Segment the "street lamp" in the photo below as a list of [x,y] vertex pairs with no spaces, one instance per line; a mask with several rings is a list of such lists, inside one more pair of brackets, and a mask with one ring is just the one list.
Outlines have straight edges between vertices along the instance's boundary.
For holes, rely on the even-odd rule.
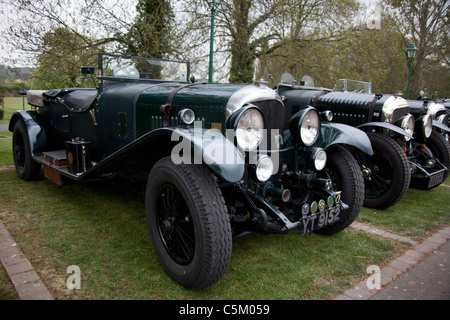
[[408,61],[409,59],[409,72],[408,79],[407,92],[406,99],[409,99],[410,87],[411,76],[413,60],[415,59],[418,49],[416,48],[414,44],[411,44],[406,50]]
[[208,1],[208,3],[211,7],[211,25],[210,46],[209,67],[209,76],[208,83],[212,83],[213,81],[213,56],[214,36],[214,21],[216,9],[216,6],[220,6],[221,2],[221,0],[214,0],[212,1]]

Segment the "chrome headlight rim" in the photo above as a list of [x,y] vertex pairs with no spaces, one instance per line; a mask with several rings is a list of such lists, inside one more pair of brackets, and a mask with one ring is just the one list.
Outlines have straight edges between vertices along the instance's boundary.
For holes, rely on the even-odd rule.
[[[313,108],[311,108],[304,113],[300,120],[299,131],[299,135],[302,142],[305,146],[312,146],[317,140],[319,136],[321,124],[320,120],[320,116],[317,110]],[[314,118],[317,119],[317,123],[316,132],[315,132],[311,130],[311,126],[307,123],[308,121],[308,116],[310,115],[314,115]],[[310,139],[306,142],[305,143],[306,138],[307,140],[306,133],[310,134],[311,133],[315,135],[311,141]]]
[[[400,126],[403,130],[412,136],[414,134],[415,126],[415,120],[413,115],[409,114],[407,114],[402,118]],[[409,142],[410,138],[406,136],[404,137],[407,142],[408,140]]]
[[432,122],[432,116],[429,114],[425,115],[424,115],[422,119],[422,133],[425,138],[429,138],[432,132],[432,127],[433,129]]
[[333,120],[334,116],[333,112],[330,110],[326,110],[320,113],[320,114],[323,121],[326,121],[331,122]]
[[[302,146],[309,147],[315,144],[320,136],[321,124],[320,115],[316,108],[309,106],[304,109],[300,111],[293,115],[289,121],[289,130],[291,134],[293,139],[293,143],[298,146]],[[313,128],[315,131],[311,130],[308,126],[307,120],[311,121],[310,115],[313,115],[315,121],[317,126]],[[306,135],[311,135],[312,135],[309,139]]]
[[185,108],[180,111],[178,115],[180,120],[184,123],[188,125],[192,124],[195,120],[195,115],[194,111],[188,108]]
[[[257,149],[261,142],[264,138],[265,132],[265,120],[263,114],[259,108],[253,105],[248,105],[240,110],[234,118],[232,127],[234,128],[235,134],[235,138],[237,146],[242,150],[246,152],[249,152]],[[257,115],[257,121],[259,121],[259,127],[254,127],[250,126],[244,122],[249,114]],[[253,137],[255,139],[252,141],[248,141]],[[248,134],[244,134],[247,132]]]

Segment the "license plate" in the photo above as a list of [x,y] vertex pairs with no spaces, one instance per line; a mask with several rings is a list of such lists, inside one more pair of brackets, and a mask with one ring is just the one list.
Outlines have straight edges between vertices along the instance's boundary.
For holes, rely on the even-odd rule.
[[428,188],[430,188],[435,186],[443,182],[444,172],[441,172],[431,176],[429,179]]
[[299,231],[298,235],[301,236],[309,234],[326,226],[334,223],[339,220],[340,209],[339,205],[335,207],[332,207],[316,213],[305,216],[299,220]]

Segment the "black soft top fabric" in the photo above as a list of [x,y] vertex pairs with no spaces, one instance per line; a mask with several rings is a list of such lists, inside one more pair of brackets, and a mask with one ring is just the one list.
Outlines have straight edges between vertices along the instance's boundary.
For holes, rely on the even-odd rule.
[[71,110],[78,111],[84,111],[88,109],[92,104],[95,100],[98,94],[97,89],[93,88],[68,88],[64,89],[55,89],[44,92],[43,97],[57,99],[61,103]]

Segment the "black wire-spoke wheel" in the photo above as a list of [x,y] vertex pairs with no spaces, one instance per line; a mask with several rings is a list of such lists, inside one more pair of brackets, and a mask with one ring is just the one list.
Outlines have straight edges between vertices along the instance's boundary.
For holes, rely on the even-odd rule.
[[169,276],[177,282],[189,289],[199,289],[207,287],[221,279],[225,274],[231,259],[232,243],[232,235],[228,212],[222,194],[215,176],[204,165],[175,165],[169,156],[158,161],[153,167],[149,175],[145,196],[147,221],[150,235],[155,251],[162,266]]
[[411,177],[409,162],[405,153],[397,142],[390,137],[377,133],[368,133],[374,154],[370,156],[358,150],[353,153],[359,164],[363,173],[365,189],[364,206],[379,209],[385,209],[397,203],[404,195],[408,189],[410,183]]
[[165,185],[160,190],[156,198],[157,217],[159,233],[163,244],[166,250],[175,262],[181,265],[187,265],[192,261],[195,251],[195,231],[192,220],[191,214],[183,198],[178,190],[173,185]]
[[18,176],[22,179],[27,181],[37,179],[39,176],[41,165],[36,162],[32,159],[31,149],[26,128],[22,121],[18,120],[14,125],[13,134],[12,145],[14,161],[16,172]]

